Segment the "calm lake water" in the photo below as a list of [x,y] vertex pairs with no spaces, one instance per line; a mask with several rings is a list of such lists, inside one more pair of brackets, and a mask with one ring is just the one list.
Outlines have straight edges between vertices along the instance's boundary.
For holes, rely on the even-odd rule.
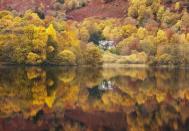
[[0,131],[85,131],[189,131],[189,70],[183,69],[162,69],[140,68],[77,68],[55,67],[46,67],[42,68],[36,67],[0,67]]

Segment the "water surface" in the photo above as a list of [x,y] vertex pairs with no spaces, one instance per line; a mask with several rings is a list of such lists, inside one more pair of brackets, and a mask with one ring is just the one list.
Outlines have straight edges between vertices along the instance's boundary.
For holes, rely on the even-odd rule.
[[189,70],[185,69],[162,69],[140,68],[82,68],[50,67],[38,68],[40,67],[0,67],[0,131],[69,131],[153,131],[189,131]]

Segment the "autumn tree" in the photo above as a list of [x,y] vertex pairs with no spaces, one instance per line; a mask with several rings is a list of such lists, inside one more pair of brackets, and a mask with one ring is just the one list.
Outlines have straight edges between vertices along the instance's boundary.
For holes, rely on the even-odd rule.
[[89,65],[101,65],[102,63],[102,57],[100,49],[93,44],[94,43],[89,43],[86,48],[83,54],[84,60],[84,64]]
[[65,51],[60,52],[57,57],[58,57],[57,60],[58,64],[65,65],[75,65],[76,63],[76,57],[74,53],[72,51],[68,50],[63,50]]

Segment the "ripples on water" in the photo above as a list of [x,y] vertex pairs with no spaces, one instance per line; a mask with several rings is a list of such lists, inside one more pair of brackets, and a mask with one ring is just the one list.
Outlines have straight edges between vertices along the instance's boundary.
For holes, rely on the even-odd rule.
[[126,131],[124,130],[133,131],[183,131],[189,131],[189,70],[167,69],[130,68],[107,68],[103,69],[99,68],[79,68],[47,67],[43,68],[35,67],[24,67],[20,68],[14,67],[0,67],[0,130],[5,131],[21,131],[25,130],[44,131],[81,131]]

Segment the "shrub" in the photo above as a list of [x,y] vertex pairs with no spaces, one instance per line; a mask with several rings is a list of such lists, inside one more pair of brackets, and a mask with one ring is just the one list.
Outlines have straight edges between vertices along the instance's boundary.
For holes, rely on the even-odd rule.
[[132,50],[138,50],[139,48],[139,39],[133,36],[131,36],[119,42],[116,47],[118,53],[122,55],[129,55],[130,54]]
[[168,39],[166,35],[166,32],[160,29],[159,31],[158,29],[156,40],[157,44],[167,44],[168,43]]
[[181,46],[176,44],[171,44],[173,45],[167,45],[161,46],[157,48],[157,58],[158,64],[176,65],[180,65],[180,64],[184,63],[184,58],[183,53],[184,55],[184,50],[182,50]]
[[181,19],[180,18],[180,14],[173,13],[168,10],[166,10],[162,16],[162,24],[163,24],[167,27],[169,27],[175,24],[176,24],[177,20]]
[[8,11],[0,11],[0,19],[5,16],[10,15],[12,15],[12,13]]
[[141,40],[140,43],[141,48],[146,54],[151,55],[155,55],[156,53],[157,48],[156,50],[155,40],[153,36],[148,36],[143,39],[145,40]]
[[136,32],[137,32],[137,30],[136,26],[129,24],[128,25],[122,26],[123,34],[124,37],[127,37],[131,35]]
[[63,50],[65,51],[60,52],[57,57],[58,57],[58,63],[62,65],[75,65],[76,63],[76,57],[74,53],[72,51],[68,50]]
[[84,64],[89,65],[101,65],[102,63],[102,55],[100,49],[93,44],[94,43],[89,43],[86,48],[86,49],[83,54],[84,56]]
[[46,30],[47,33],[49,37],[50,37],[54,40],[56,40],[57,37],[56,30],[55,30],[53,25],[51,23],[48,28]]
[[47,42],[47,60],[48,62],[52,62],[53,60],[54,58],[55,60],[56,55],[57,57],[58,49],[58,43],[50,36],[49,35]]
[[148,59],[148,55],[147,57],[146,53],[142,52],[139,53],[137,52],[131,55],[125,56],[123,56],[117,57],[116,63],[123,64],[146,64],[146,63]]
[[173,59],[171,55],[167,54],[162,54],[158,59],[158,64],[169,65],[173,64]]
[[89,30],[88,32],[87,28],[83,27],[79,29],[79,39],[83,41],[88,42],[88,41],[90,37]]
[[35,53],[31,52],[27,55],[27,63],[30,64],[36,65],[37,64],[41,64],[42,62],[42,61],[39,55]]
[[79,8],[85,6],[87,4],[88,0],[64,0],[65,7],[69,10],[76,9],[74,8]]

